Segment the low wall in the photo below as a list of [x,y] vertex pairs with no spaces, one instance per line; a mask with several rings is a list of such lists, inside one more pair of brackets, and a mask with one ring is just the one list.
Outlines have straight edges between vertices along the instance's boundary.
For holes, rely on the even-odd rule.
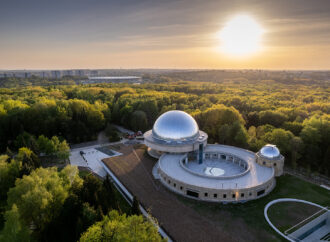
[[[164,186],[173,191],[177,193],[186,197],[198,200],[213,202],[243,202],[256,199],[264,196],[271,192],[276,185],[276,181],[274,177],[273,177],[264,183],[257,186],[245,188],[217,189],[210,189],[196,186],[179,181],[174,178],[170,177],[166,174],[158,167],[158,173],[160,176],[160,180]],[[188,190],[194,192],[199,196],[195,197],[187,195]]]
[[[184,161],[185,158],[180,160],[180,165],[183,169],[192,174],[195,175],[202,177],[205,177],[213,179],[231,179],[240,177],[247,174],[250,170],[250,168],[249,164],[245,161],[236,157],[237,156],[230,155],[235,158],[234,159],[228,162],[233,162],[234,165],[238,160],[236,159],[238,159],[244,163],[245,167],[245,171],[242,172],[235,175],[227,176],[212,176],[204,174],[200,174],[202,173],[192,171],[192,170],[185,166]],[[218,155],[222,154],[221,155],[225,153],[218,153],[220,154]],[[239,165],[238,163],[237,165]]]

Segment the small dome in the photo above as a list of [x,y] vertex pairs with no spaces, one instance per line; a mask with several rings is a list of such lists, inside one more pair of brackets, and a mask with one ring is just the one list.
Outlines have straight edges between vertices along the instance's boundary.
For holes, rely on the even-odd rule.
[[191,140],[197,138],[199,135],[199,128],[196,122],[193,117],[183,111],[173,110],[174,111],[169,111],[161,115],[156,121],[153,127],[152,133],[154,138],[164,140],[185,140],[183,139]]
[[268,158],[275,158],[279,156],[280,156],[280,152],[278,148],[277,149],[276,145],[267,144],[266,146],[265,144],[265,146],[261,148],[260,153],[263,157]]

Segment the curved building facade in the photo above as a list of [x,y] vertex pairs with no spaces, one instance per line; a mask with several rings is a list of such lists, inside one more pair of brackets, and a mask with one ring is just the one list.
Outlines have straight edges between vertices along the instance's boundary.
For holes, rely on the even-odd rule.
[[[191,198],[199,200],[215,202],[241,202],[256,199],[267,194],[274,188],[276,183],[275,175],[283,174],[277,170],[284,162],[284,157],[279,154],[274,156],[272,165],[268,162],[260,159],[259,157],[265,158],[268,154],[269,150],[263,147],[257,154],[247,150],[231,146],[207,144],[207,134],[199,129],[198,125],[194,119],[187,113],[180,111],[170,111],[161,115],[156,121],[152,130],[147,131],[144,135],[145,143],[148,147],[148,153],[153,157],[159,159],[154,168],[156,174],[155,178],[159,179],[162,184],[172,191],[181,195]],[[274,166],[274,159],[283,158],[283,163]]]

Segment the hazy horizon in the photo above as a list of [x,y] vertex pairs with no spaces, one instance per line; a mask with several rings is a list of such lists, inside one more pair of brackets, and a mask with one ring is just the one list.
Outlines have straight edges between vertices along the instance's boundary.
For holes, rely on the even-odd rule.
[[322,71],[329,72],[330,68],[326,69],[293,69],[295,68],[289,69],[271,69],[253,68],[247,69],[249,68],[235,68],[237,69],[229,68],[165,68],[167,67],[161,68],[150,68],[146,67],[128,68],[90,68],[86,67],[88,68],[43,68],[23,69],[25,68],[19,69],[0,69],[0,72],[4,72],[8,71],[10,72],[31,71],[31,72],[38,71],[52,71],[57,70],[61,71],[72,70],[124,70],[122,71],[129,70],[141,70],[141,71],[145,70],[174,71],[280,71],[278,72],[283,71],[293,72],[297,71],[308,72],[310,71],[315,72],[324,72]]
[[[96,69],[246,69],[279,70],[330,70],[330,1],[325,0],[307,1],[309,0],[273,1],[252,0],[248,2],[241,0],[226,1],[222,0],[211,0],[207,1],[187,0],[156,1],[144,0],[136,1],[130,0],[118,1],[62,0],[49,2],[38,0],[24,1],[2,1],[0,12],[0,29],[1,33],[0,46],[1,53],[0,70]],[[221,45],[218,34],[231,19],[240,14],[251,16],[264,30],[259,50],[252,54],[243,57],[231,56],[220,51]]]

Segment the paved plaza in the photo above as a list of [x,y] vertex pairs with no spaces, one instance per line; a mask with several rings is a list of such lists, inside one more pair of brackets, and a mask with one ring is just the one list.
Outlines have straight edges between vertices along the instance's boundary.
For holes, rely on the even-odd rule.
[[97,150],[97,148],[102,147],[107,147],[111,144],[107,144],[99,145],[94,145],[92,146],[73,149],[70,152],[70,164],[73,165],[83,167],[88,167],[94,172],[100,176],[105,178],[106,174],[107,174],[102,165],[102,159],[109,158],[109,157],[121,155],[121,153],[111,150],[113,153],[113,155],[109,155]]

